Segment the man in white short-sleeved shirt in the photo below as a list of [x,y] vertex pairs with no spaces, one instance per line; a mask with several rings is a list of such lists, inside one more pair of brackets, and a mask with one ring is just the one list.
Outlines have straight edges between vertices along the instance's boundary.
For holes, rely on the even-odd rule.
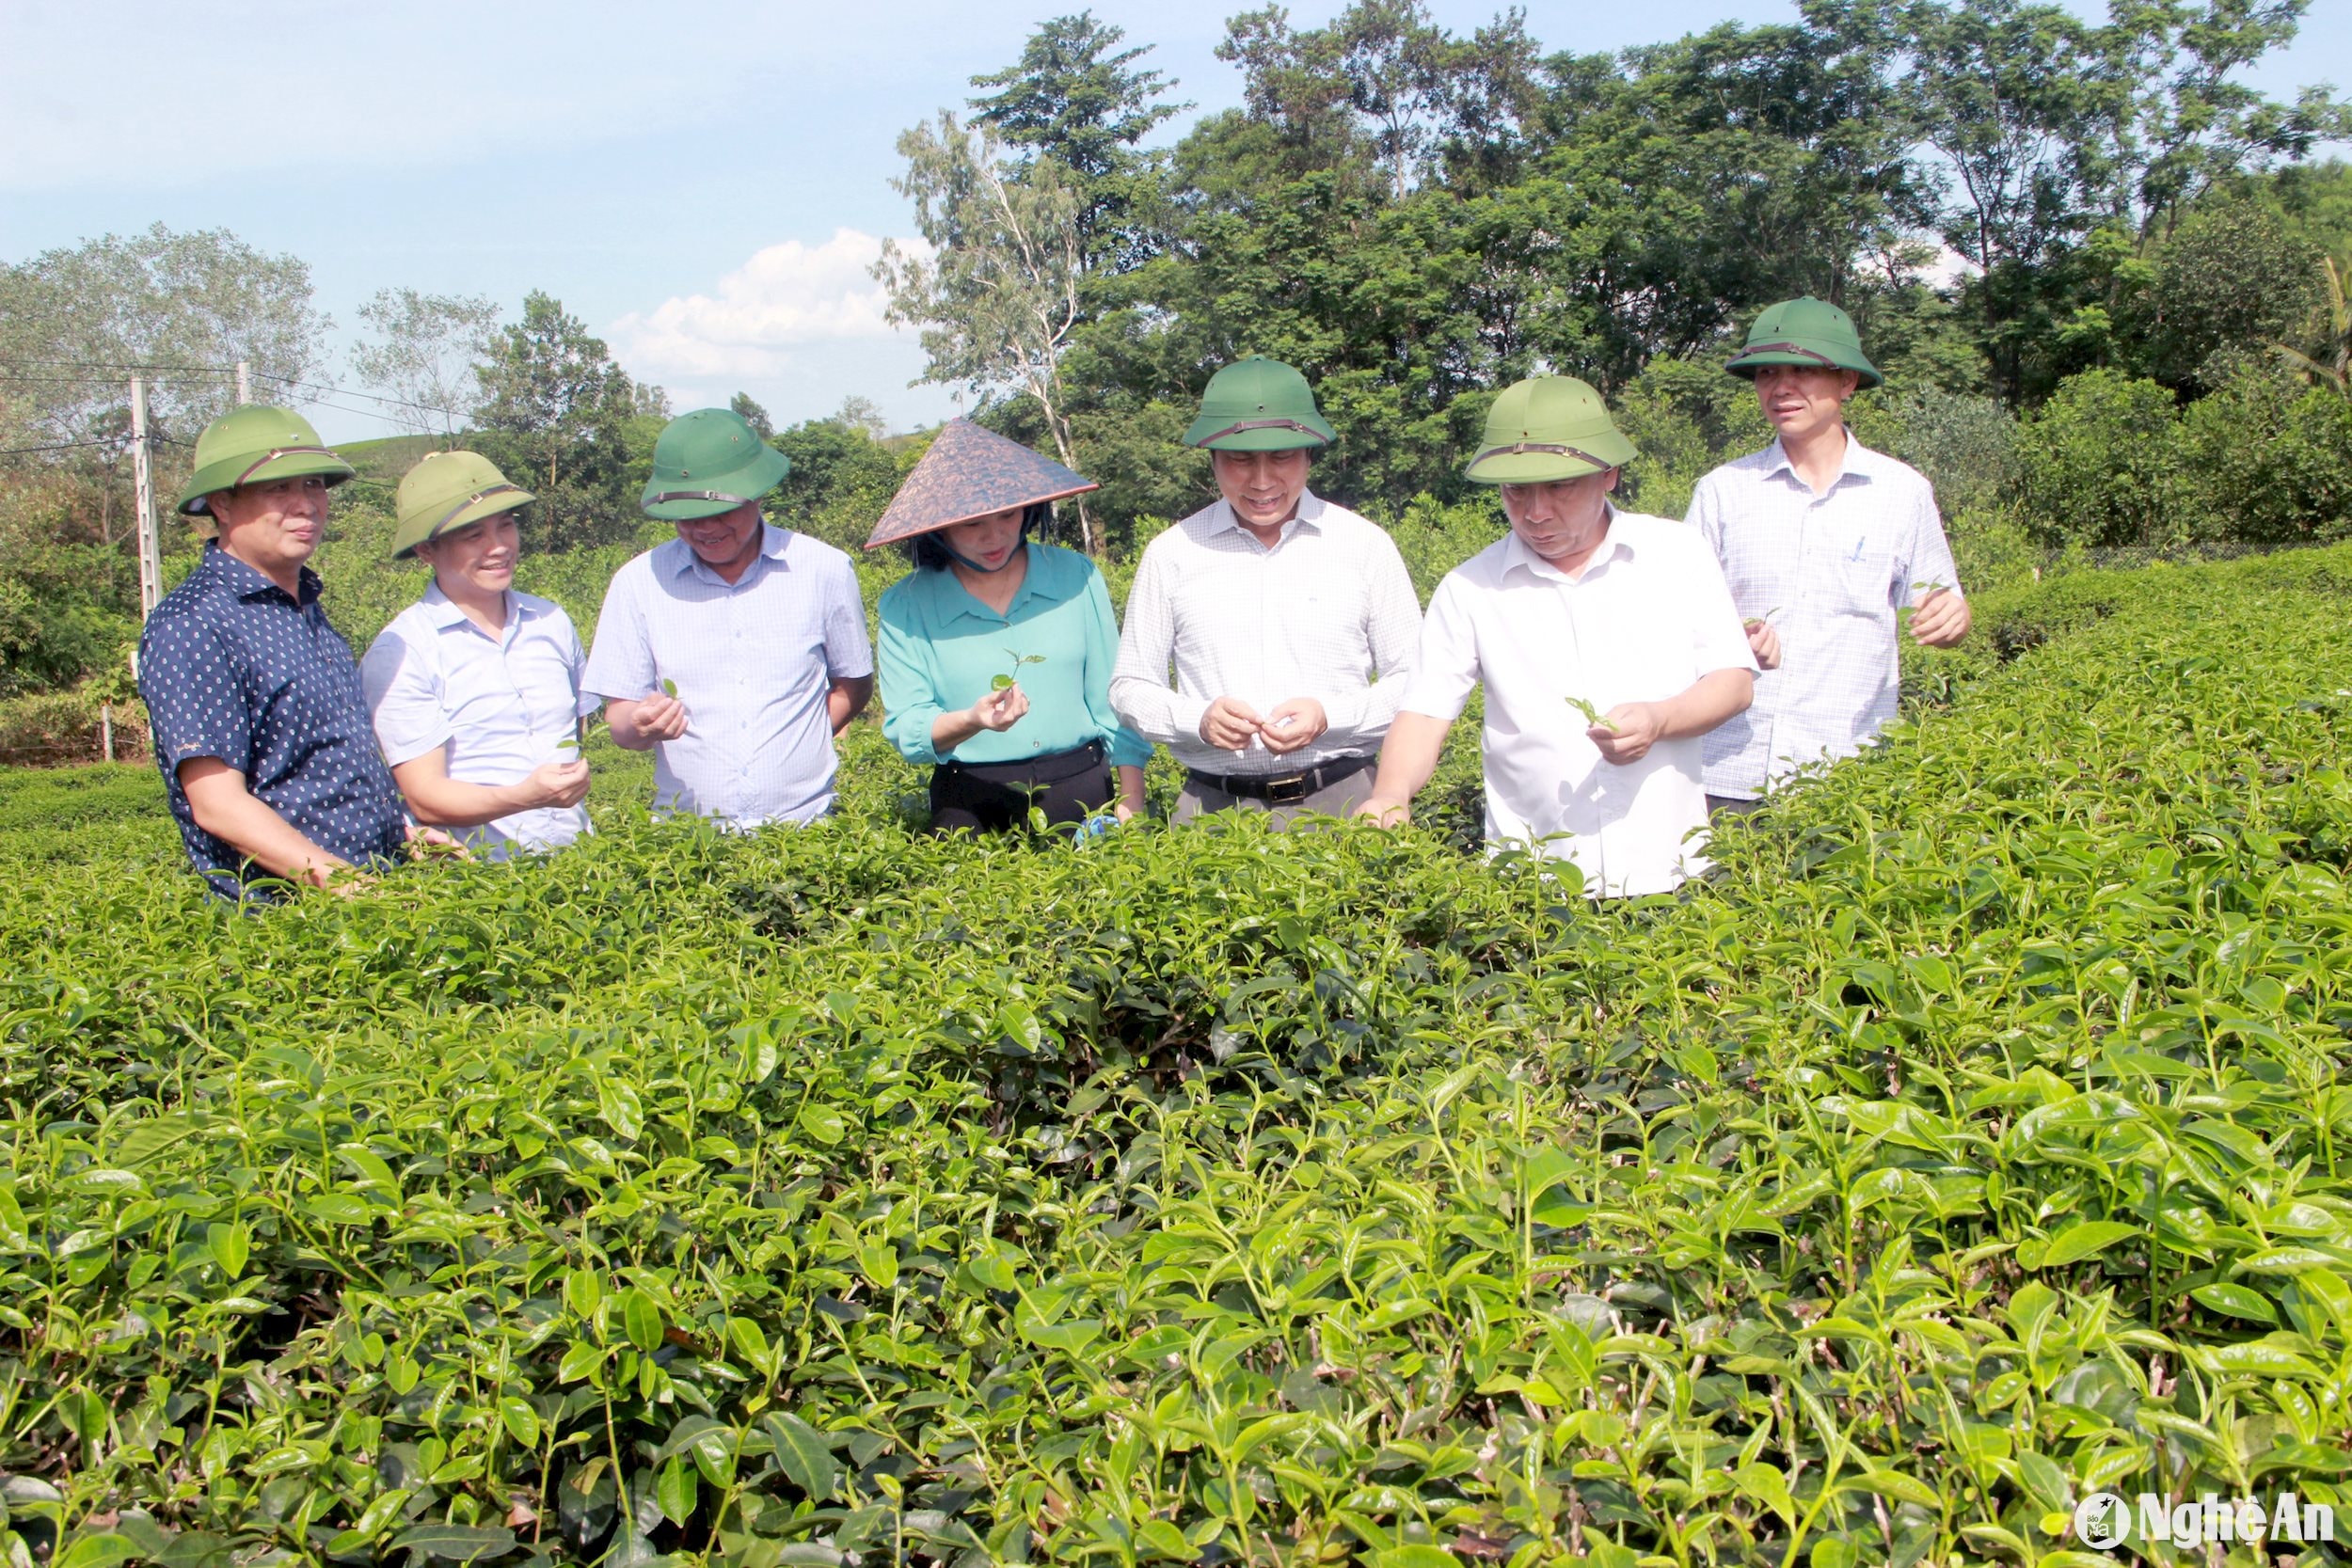
[[609,587],[582,684],[608,700],[608,722],[616,744],[656,752],[657,810],[707,816],[739,828],[812,820],[832,809],[837,760],[833,739],[871,699],[874,665],[855,569],[843,552],[803,534],[766,524],[757,502],[788,471],[788,463],[731,410],[707,408],[675,419],[658,440],[644,510],[675,524],[679,536],[626,563]]
[[1268,810],[1280,820],[1307,811],[1343,816],[1361,799],[1398,699],[1420,624],[1420,608],[1401,555],[1384,529],[1307,489],[1311,451],[1335,438],[1302,375],[1291,366],[1255,356],[1221,369],[1211,380],[1184,444],[1208,451],[1220,499],[1167,530],[1146,547],[1130,593],[1109,700],[1125,722],[1145,738],[1167,746],[1187,770],[1174,819],[1224,810]]
[[1729,372],[1753,380],[1761,408],[1778,434],[1768,449],[1716,468],[1699,481],[1687,517],[1717,554],[1762,670],[1752,707],[1709,736],[1706,745],[1707,786],[1714,810],[1744,811],[1798,768],[1854,754],[1897,716],[1899,696],[1899,614],[1911,608],[1910,636],[1922,646],[1949,647],[1965,638],[1971,620],[1930,482],[1906,464],[1859,445],[1843,422],[1843,407],[1860,388],[1882,384],[1845,311],[1808,297],[1777,305],[1760,314]]
[[587,831],[588,769],[577,753],[578,721],[597,705],[579,686],[585,656],[566,612],[551,602],[511,587],[520,552],[518,511],[533,499],[477,453],[452,451],[426,454],[400,484],[393,555],[421,559],[435,574],[423,595],[379,632],[360,662],[361,682],[379,748],[418,820],[452,831],[477,854],[492,859],[561,847]]
[[1484,762],[1487,840],[1496,846],[1528,845],[1578,865],[1590,896],[1663,894],[1706,868],[1701,737],[1749,703],[1755,665],[1720,572],[1704,543],[1683,524],[1617,511],[1607,501],[1621,465],[1635,454],[1591,388],[1571,378],[1543,377],[1518,384],[1497,400],[1468,478],[1500,485],[1513,532],[1447,575],[1433,597],[1409,681],[1363,814],[1385,823],[1407,819],[1410,800],[1434,772],[1447,731],[1475,686],[1485,685]]

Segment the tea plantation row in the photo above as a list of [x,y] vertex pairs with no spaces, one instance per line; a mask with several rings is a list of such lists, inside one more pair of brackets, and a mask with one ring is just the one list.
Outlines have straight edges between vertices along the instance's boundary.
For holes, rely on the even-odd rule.
[[2065,1513],[2089,1490],[2296,1494],[2352,1505],[2352,917],[2344,882],[2352,843],[2352,554],[2328,550],[2225,567],[2083,578],[1982,609],[1978,646],[1916,672],[1917,725],[1719,839],[1720,878],[1685,896],[1595,909],[1517,857],[1484,863],[1434,833],[1131,829],[1081,850],[910,837],[895,802],[911,779],[860,733],[841,820],[742,839],[610,813],[593,843],[529,867],[437,867],[250,918],[207,906],[134,774],[67,795],[11,780],[0,819],[18,873],[0,893],[0,1076],[9,1170],[0,1184],[0,1543],[16,1561],[866,1561],[1538,1563],[2102,1563],[2065,1538]]

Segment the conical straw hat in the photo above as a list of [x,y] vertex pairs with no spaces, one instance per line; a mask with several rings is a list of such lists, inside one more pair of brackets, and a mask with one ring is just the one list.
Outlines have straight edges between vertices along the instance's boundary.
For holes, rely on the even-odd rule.
[[1099,485],[1045,456],[964,419],[947,421],[917,466],[909,473],[866,544],[869,549],[1015,507],[1061,499],[1097,489]]

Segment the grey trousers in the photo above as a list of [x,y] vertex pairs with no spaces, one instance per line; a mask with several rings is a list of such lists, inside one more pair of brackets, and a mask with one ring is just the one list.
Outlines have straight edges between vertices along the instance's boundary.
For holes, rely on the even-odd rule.
[[1176,823],[1188,823],[1205,813],[1231,810],[1271,812],[1278,826],[1285,826],[1301,814],[1315,813],[1345,818],[1370,794],[1376,773],[1376,765],[1362,769],[1301,800],[1278,804],[1197,785],[1188,775],[1181,791],[1171,819]]
[[1741,799],[1709,794],[1707,798],[1707,805],[1710,818],[1727,816],[1737,817],[1752,815],[1766,803],[1762,799]]

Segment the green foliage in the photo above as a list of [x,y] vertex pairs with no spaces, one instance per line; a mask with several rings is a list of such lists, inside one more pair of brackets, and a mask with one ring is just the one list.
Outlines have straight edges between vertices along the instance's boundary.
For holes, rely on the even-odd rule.
[[803,531],[858,556],[905,474],[929,448],[928,438],[886,445],[866,428],[837,417],[803,422],[775,435],[771,443],[788,457],[792,467],[769,502],[771,515],[777,522]]
[[2275,545],[2340,537],[2352,524],[2352,407],[2328,389],[2301,387],[2279,366],[2242,355],[2231,361],[2216,391],[2181,410],[2166,388],[2107,370],[2069,379],[2021,433],[2018,493],[2027,524],[2044,544],[2147,545],[2243,541]]
[[2328,388],[2305,386],[2276,365],[2244,357],[2215,392],[2187,406],[2179,424],[2179,503],[2199,538],[2288,544],[2340,537],[2352,530],[2352,404]]
[[866,724],[849,734],[843,816],[815,829],[731,835],[600,800],[595,838],[542,863],[408,869],[364,895],[237,915],[169,874],[151,773],[0,777],[0,838],[110,834],[0,888],[0,1093],[12,1157],[0,1188],[0,1530],[55,1560],[327,1559],[841,1561],[847,1553],[978,1560],[1804,1561],[2031,1561],[2083,1492],[2291,1490],[2344,1506],[2352,1243],[2336,1139],[2345,1117],[2352,802],[2344,776],[2352,562],[2339,549],[2223,567],[2093,575],[1979,603],[1984,645],[1925,660],[1915,724],[1716,837],[1717,878],[1681,895],[1593,909],[1521,860],[1466,857],[1424,832],[1126,829],[1081,848],[910,836],[896,802],[914,777]]
[[612,360],[605,344],[545,292],[533,291],[525,299],[521,318],[490,334],[486,357],[477,370],[483,400],[475,409],[472,446],[538,498],[535,519],[554,547],[610,544],[631,537],[643,520],[638,499],[650,474],[652,447],[670,412],[660,390],[637,384]]
[[2178,462],[2174,436],[2177,415],[2173,394],[2154,382],[2097,369],[2068,379],[2025,427],[2019,440],[2020,497],[2030,524],[2046,543],[2080,542],[2099,546],[2164,544],[2186,536],[2165,508]]

